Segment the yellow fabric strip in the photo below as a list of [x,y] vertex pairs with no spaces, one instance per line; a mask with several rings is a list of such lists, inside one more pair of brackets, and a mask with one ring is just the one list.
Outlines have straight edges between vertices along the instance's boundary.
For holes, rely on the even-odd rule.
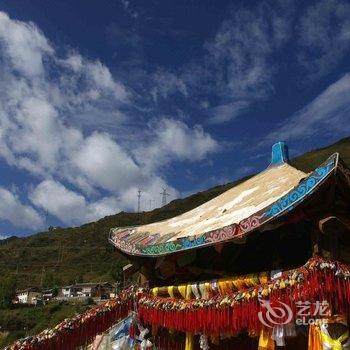
[[[265,284],[269,281],[269,275],[267,272],[263,272],[259,274],[252,274],[240,276],[232,277],[227,277],[217,280],[198,282],[194,283],[199,286],[198,287],[201,293],[201,298],[206,298],[213,294],[220,293],[220,295],[225,295],[233,291],[240,290],[244,288],[256,286],[260,283]],[[169,292],[169,290],[176,288],[184,299],[186,298],[186,285],[180,285],[176,286],[167,286],[159,288],[157,295],[162,294],[167,292],[172,298],[172,296]]]
[[185,285],[179,285],[178,288],[179,293],[180,293],[184,300],[186,297],[186,292],[187,286]]
[[321,332],[322,341],[324,345],[328,346],[330,349],[335,350],[343,350],[342,342],[343,342],[349,338],[349,332],[347,332],[342,335],[337,339],[332,339],[328,334]]
[[185,350],[193,350],[193,334],[187,332],[186,335],[185,346]]
[[244,286],[244,277],[237,277],[233,279],[232,282],[235,288],[238,290],[242,289]]
[[221,295],[226,295],[227,293],[227,283],[226,279],[220,279],[218,282],[219,287],[219,291]]
[[159,289],[160,288],[156,287],[154,289],[153,287],[151,291],[153,296],[156,297],[157,297]]
[[[188,332],[186,334],[185,346],[185,350],[193,350],[194,340],[193,334]],[[192,291],[191,283],[184,287],[186,287],[186,292],[185,299],[187,300],[191,299]]]
[[185,299],[187,300],[191,299],[192,293],[192,288],[191,284],[188,284],[186,287],[186,292]]
[[258,348],[260,350],[275,350],[275,343],[271,336],[272,336],[272,328],[270,329],[263,328],[260,333]]
[[168,293],[171,298],[174,298],[174,286],[168,286]]
[[259,278],[259,282],[262,284],[266,284],[268,281],[269,277],[267,272],[262,272],[261,274],[260,272]]

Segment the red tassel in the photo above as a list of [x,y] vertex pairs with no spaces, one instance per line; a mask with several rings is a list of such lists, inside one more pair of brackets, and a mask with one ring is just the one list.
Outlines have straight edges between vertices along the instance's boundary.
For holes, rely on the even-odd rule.
[[[145,323],[156,324],[184,332],[188,332],[214,334],[219,329],[223,332],[228,332],[235,334],[247,330],[258,333],[261,329],[261,325],[257,316],[261,308],[256,298],[251,299],[244,301],[234,301],[232,306],[219,305],[224,296],[212,297],[210,306],[202,307],[194,307],[194,301],[187,301],[185,309],[169,310],[165,310],[161,307],[154,311],[155,317],[151,316],[152,310],[142,304],[139,308],[140,319]],[[350,284],[349,280],[341,279],[335,275],[335,270],[314,268],[318,263],[316,260],[311,269],[303,268],[298,271],[303,273],[304,281],[293,286],[282,289],[273,289],[269,296],[270,302],[276,302],[280,301],[291,307],[295,316],[298,311],[294,302],[301,301],[319,302],[326,300],[337,309],[343,313],[348,314],[349,310],[350,292]],[[157,298],[157,305],[162,305],[169,300],[166,298]],[[150,305],[152,305],[154,300],[152,297],[145,297],[150,300]],[[170,302],[176,304],[176,300]]]

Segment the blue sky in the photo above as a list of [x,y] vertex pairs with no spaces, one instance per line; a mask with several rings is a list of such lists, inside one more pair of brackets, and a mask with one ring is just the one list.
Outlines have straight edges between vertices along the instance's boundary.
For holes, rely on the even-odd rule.
[[24,1],[3,0],[0,6],[0,236],[23,235],[43,230],[46,225],[74,226],[123,210],[135,210],[137,189],[142,189],[142,209],[147,210],[161,204],[161,191],[165,186],[173,199],[262,170],[269,163],[271,144],[281,140],[287,141],[292,156],[326,145],[350,134],[350,3],[346,1],[166,1],[107,0],[103,1]]

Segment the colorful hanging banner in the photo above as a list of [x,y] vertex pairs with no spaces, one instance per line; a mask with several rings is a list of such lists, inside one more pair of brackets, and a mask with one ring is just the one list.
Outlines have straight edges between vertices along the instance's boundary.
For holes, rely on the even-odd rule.
[[272,307],[284,305],[290,309],[294,317],[297,313],[298,303],[306,302],[317,307],[320,301],[326,301],[329,305],[331,310],[344,314],[349,315],[350,303],[350,268],[338,262],[327,261],[319,258],[312,258],[305,266],[282,274],[280,278],[261,284],[224,295],[221,291],[224,287],[217,286],[217,282],[211,282],[211,289],[218,288],[217,292],[207,299],[199,299],[194,296],[191,300],[162,297],[153,297],[147,293],[142,294],[138,301],[138,311],[140,320],[146,324],[156,325],[184,332],[214,334],[221,332],[231,334],[246,332],[258,334],[263,326],[258,313],[264,316],[266,301],[268,301]]

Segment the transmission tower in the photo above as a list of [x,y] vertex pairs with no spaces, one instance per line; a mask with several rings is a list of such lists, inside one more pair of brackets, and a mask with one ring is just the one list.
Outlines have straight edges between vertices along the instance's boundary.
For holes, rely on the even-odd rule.
[[169,195],[164,187],[163,190],[160,194],[162,195],[162,206],[165,206],[167,203],[167,196],[169,196]]
[[138,200],[137,213],[140,213],[141,203],[141,192],[143,191],[139,190],[138,191],[138,195],[137,193]]

